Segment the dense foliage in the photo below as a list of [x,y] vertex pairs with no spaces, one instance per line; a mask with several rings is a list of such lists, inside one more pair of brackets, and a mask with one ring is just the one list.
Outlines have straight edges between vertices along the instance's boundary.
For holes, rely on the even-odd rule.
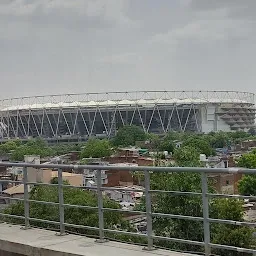
[[[98,227],[98,213],[97,209],[91,209],[72,207],[65,207],[65,223],[80,225],[94,227]],[[97,196],[94,192],[87,191],[76,188],[64,187],[63,190],[65,204],[87,206],[94,207],[98,205]],[[34,202],[30,202],[30,217],[33,218],[58,222],[59,220],[59,210],[58,205],[47,205]],[[32,191],[30,193],[30,200],[43,201],[57,203],[58,201],[58,188],[55,186],[38,185],[33,187]],[[118,225],[125,229],[129,228],[129,224],[124,221],[121,213],[108,211],[104,213],[104,222],[105,228],[113,229],[117,225]],[[24,206],[23,202],[19,202],[11,205],[4,212],[13,215],[24,216]],[[104,207],[116,209],[120,208],[119,204],[105,197],[104,198]],[[53,228],[55,225],[37,221],[33,221],[30,223],[34,226],[46,228]],[[97,232],[90,232],[87,230],[67,227],[67,230],[87,234],[97,234]],[[54,179],[52,183],[57,182]]]
[[104,139],[105,140],[91,139],[86,143],[82,149],[81,154],[81,158],[100,158],[110,156],[112,152],[111,146],[109,141]]
[[7,142],[0,145],[0,155],[6,155],[11,153],[11,160],[14,161],[23,161],[25,155],[38,155],[42,158],[50,156],[63,155],[68,153],[72,151],[80,151],[81,149],[82,144],[58,144],[50,146],[42,139],[38,138],[34,139],[32,139],[25,143],[23,143],[19,140],[11,140]]
[[[254,175],[244,175],[242,179],[240,181],[238,185],[239,193],[243,195],[251,195],[255,196],[256,194],[256,176]],[[255,150],[251,152],[243,155],[240,157],[238,161],[238,165],[241,167],[255,169],[256,167],[256,150]]]
[[135,145],[136,141],[145,141],[147,137],[145,131],[144,133],[143,129],[138,126],[130,126],[126,125],[128,126],[123,126],[122,128],[118,129],[117,133],[112,142],[114,146],[131,146]]
[[[156,202],[153,206],[153,211],[159,213],[199,217],[203,217],[203,206],[201,196],[181,195],[174,195],[166,193],[157,193],[153,195],[152,200]],[[203,224],[201,221],[171,218],[154,217],[153,222],[153,228],[154,232],[157,236],[161,236],[202,242],[204,238]],[[201,177],[199,173],[166,173],[162,174],[156,173],[151,175],[151,189],[156,190],[191,192],[201,193]],[[238,247],[251,248],[254,246],[253,229],[246,227],[224,224],[216,224],[212,223],[210,226],[211,232],[211,243],[230,245]],[[242,201],[235,199],[210,199],[209,204],[210,217],[216,219],[223,219],[228,220],[243,221],[243,212]],[[185,251],[203,251],[201,247],[194,245],[164,241],[157,241],[156,244],[162,247]],[[213,250],[213,253],[224,256],[244,256],[245,254],[224,250]],[[145,201],[143,198],[141,205],[136,208],[145,211]],[[209,183],[209,192],[214,192],[213,187]]]
[[183,167],[195,167],[200,166],[199,157],[199,151],[193,147],[185,146],[182,147],[177,149],[176,149],[173,156],[177,165]]
[[244,154],[239,158],[238,162],[238,166],[246,168],[252,168],[250,169],[256,168],[256,150],[253,151],[249,153],[245,154]]
[[[254,229],[247,226],[243,226],[227,224],[212,224],[211,227],[212,242],[216,244],[220,244],[224,245],[253,249],[255,245],[255,238],[253,235]],[[223,198],[225,199],[217,199],[213,200],[211,207],[212,212],[210,217],[217,219],[234,220],[232,221],[244,222],[244,216],[243,201],[235,199]],[[231,251],[223,250],[215,250],[218,255],[229,256],[240,256],[251,255],[246,253]]]
[[[182,147],[187,148],[194,148],[199,154],[202,153],[208,156],[215,154],[215,149],[220,148],[227,147],[242,140],[254,138],[252,129],[249,133],[240,131],[234,132],[212,132],[208,134],[200,134],[185,132],[170,132],[164,136],[151,134],[146,134],[143,129],[137,126],[124,126],[119,128],[115,137],[110,141],[109,145],[104,139],[104,143],[97,139],[93,139],[86,142],[73,144],[69,143],[65,144],[60,144],[49,146],[44,140],[39,138],[30,140],[24,143],[18,140],[11,140],[0,145],[0,156],[11,154],[12,155],[11,160],[16,161],[21,161],[24,159],[24,155],[39,155],[43,157],[59,155],[63,155],[72,151],[80,151],[83,146],[84,150],[84,157],[92,156],[93,157],[99,157],[111,155],[110,145],[116,147],[121,146],[134,146],[139,141],[145,141],[149,140],[155,151],[167,151],[170,153],[175,153],[175,146],[177,142],[181,143]],[[100,151],[103,152],[101,155]]]
[[187,138],[182,144],[182,146],[187,146],[195,148],[200,154],[205,154],[206,156],[210,156],[215,155],[215,152],[212,147],[208,141],[202,138],[190,137],[192,138]]

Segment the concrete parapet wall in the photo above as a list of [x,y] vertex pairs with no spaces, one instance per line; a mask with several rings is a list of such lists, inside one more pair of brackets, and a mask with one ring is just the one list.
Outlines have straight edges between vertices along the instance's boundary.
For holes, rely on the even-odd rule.
[[22,230],[20,226],[16,226],[3,223],[4,224],[0,224],[0,256],[58,256],[111,256],[115,255],[126,256],[149,256],[147,255],[156,256],[195,256],[195,255],[173,252],[165,250],[158,250],[150,252],[144,251],[143,252],[142,247],[138,246],[114,242],[107,242],[102,244],[96,243],[94,239],[89,238],[76,235],[56,236],[56,232],[39,229]]

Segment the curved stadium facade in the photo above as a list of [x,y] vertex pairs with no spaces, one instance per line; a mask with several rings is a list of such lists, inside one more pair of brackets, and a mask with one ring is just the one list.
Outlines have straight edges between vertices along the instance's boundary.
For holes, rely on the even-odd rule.
[[0,135],[2,139],[15,138],[27,139],[31,137],[42,137],[46,139],[67,138],[87,138],[91,136],[108,137],[115,135],[117,130],[124,125],[135,125],[140,126],[147,132],[162,134],[171,131],[190,131],[207,133],[213,131],[226,131],[247,130],[255,126],[255,113],[254,94],[246,92],[226,91],[151,91],[143,92],[139,92],[126,92],[94,93],[59,95],[28,97],[8,99],[0,101]]

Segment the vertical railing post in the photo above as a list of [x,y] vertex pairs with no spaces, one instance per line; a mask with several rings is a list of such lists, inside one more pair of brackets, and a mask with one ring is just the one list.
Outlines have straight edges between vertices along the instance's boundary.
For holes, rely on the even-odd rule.
[[145,183],[145,192],[146,206],[146,210],[147,228],[147,236],[148,244],[146,248],[143,249],[150,251],[154,249],[153,246],[153,240],[152,235],[153,231],[152,224],[152,206],[151,202],[150,185],[150,175],[149,171],[144,171]]
[[23,170],[23,176],[24,192],[24,213],[25,221],[25,225],[24,229],[28,229],[30,228],[29,215],[29,198],[28,181],[28,174],[27,167],[24,167]]
[[106,241],[104,237],[104,221],[103,206],[103,202],[102,187],[102,175],[101,170],[97,170],[97,191],[98,207],[99,225],[99,239],[96,240],[96,242],[101,243],[107,242]]
[[204,237],[205,251],[205,255],[208,256],[211,254],[210,241],[210,232],[209,213],[209,202],[207,192],[208,194],[208,183],[207,174],[204,172],[203,171],[201,175],[202,189],[202,194],[203,212],[203,217]]
[[65,231],[65,225],[64,208],[64,204],[63,187],[63,179],[62,170],[60,167],[58,170],[58,191],[59,209],[59,215],[60,227],[60,231],[59,235],[62,236],[66,234]]

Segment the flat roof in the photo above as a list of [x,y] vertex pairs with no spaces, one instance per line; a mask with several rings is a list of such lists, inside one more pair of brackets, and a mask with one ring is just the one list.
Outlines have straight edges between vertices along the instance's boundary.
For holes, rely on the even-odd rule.
[[62,253],[62,255],[77,256],[111,256],[115,255],[126,256],[150,256],[197,256],[194,254],[175,252],[160,249],[148,252],[149,251],[143,250],[143,246],[114,242],[110,241],[105,243],[96,243],[94,238],[89,238],[84,236],[74,235],[70,234],[66,236],[56,236],[56,231],[51,231],[33,228],[34,229],[22,230],[21,226],[4,223],[0,225],[0,253],[1,255],[1,250],[9,252],[27,255],[28,249],[29,248],[31,252],[37,252],[41,255],[53,255]]
[[141,105],[144,106],[159,104],[194,104],[217,103],[242,103],[253,104],[255,103],[254,94],[249,92],[229,91],[133,91],[129,92],[112,92],[90,93],[55,95],[36,96],[6,99],[0,100],[0,110],[3,111],[24,110],[33,109],[47,109],[66,108],[89,107],[93,108],[98,107],[125,106]]
[[100,108],[109,107],[121,106],[125,107],[138,106],[136,105],[143,106],[166,105],[171,105],[175,104],[179,105],[186,104],[197,104],[195,105],[204,104],[209,104],[224,103],[251,104],[246,101],[237,99],[213,99],[209,100],[199,99],[191,99],[162,99],[140,100],[131,100],[109,101],[111,100],[96,102],[98,101],[80,102],[69,102],[47,103],[42,104],[38,103],[34,104],[27,105],[29,104],[23,105],[15,105],[1,108],[0,111],[9,111],[26,110],[49,109],[61,109],[59,108],[68,109],[73,109],[81,107],[84,108],[93,108],[102,107]]

